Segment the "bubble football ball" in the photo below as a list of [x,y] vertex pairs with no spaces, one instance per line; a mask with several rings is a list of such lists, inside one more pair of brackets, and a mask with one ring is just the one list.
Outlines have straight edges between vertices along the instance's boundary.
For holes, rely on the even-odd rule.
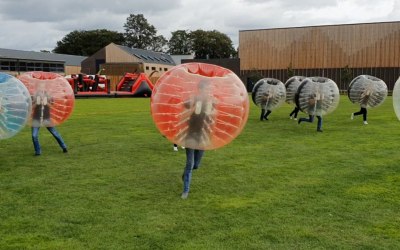
[[75,100],[73,91],[67,80],[62,76],[56,73],[35,71],[36,72],[26,72],[18,77],[26,86],[32,98],[32,115],[30,121],[31,127],[50,127],[58,125],[68,119],[73,110]]
[[284,84],[280,81],[276,79],[272,78],[263,78],[258,81],[254,86],[252,92],[252,97],[253,103],[259,107],[263,108],[267,110],[273,110],[279,107],[285,101],[286,95],[286,90]]
[[13,136],[19,132],[26,124],[30,116],[32,105],[30,95],[27,89],[21,81],[14,77],[10,75],[4,73],[0,73],[0,139],[4,139],[9,138]]
[[376,107],[383,103],[386,98],[388,94],[388,90],[385,82],[378,78],[373,76],[367,75],[360,75],[353,79],[349,85],[348,92],[348,96],[351,102],[360,104],[361,107],[367,108],[371,108]]
[[340,97],[339,90],[335,82],[329,78],[321,77],[310,77],[303,80],[298,88],[296,95],[296,105],[304,112],[310,115],[322,116],[330,113],[334,111],[337,107],[339,103]]
[[214,65],[201,63],[189,63],[179,65],[171,69],[160,77],[156,84],[151,97],[151,107],[152,117],[159,131],[172,142],[188,148],[206,150],[215,149],[223,146],[227,144],[240,134],[248,119],[249,105],[248,95],[245,87],[241,80],[231,71],[225,68]]
[[400,76],[399,78],[396,82],[394,86],[392,96],[393,94],[393,105],[395,112],[396,115],[399,120],[400,120]]
[[295,103],[295,97],[297,90],[301,83],[305,78],[304,76],[294,76],[290,78],[285,82],[286,94],[286,103],[290,104]]

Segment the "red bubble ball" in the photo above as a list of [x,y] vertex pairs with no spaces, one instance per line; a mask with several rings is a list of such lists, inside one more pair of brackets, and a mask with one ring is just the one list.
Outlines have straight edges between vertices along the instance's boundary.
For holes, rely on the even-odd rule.
[[209,150],[221,147],[229,143],[240,134],[247,121],[249,112],[249,100],[246,88],[238,76],[228,69],[215,65],[200,63],[188,63],[176,66],[163,74],[157,82],[153,90],[151,98],[151,109],[153,120],[160,132],[172,142],[185,147],[194,149]]
[[32,71],[34,72],[28,72],[21,74],[18,78],[27,88],[32,98],[32,115],[29,123],[33,127],[50,127],[58,125],[65,121],[72,113],[74,106],[75,99],[73,91],[67,80],[62,76],[58,74],[50,72]]

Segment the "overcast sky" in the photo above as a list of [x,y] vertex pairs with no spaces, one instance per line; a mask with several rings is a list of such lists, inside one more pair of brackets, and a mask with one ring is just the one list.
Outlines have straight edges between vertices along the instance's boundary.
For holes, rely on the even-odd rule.
[[46,50],[53,50],[57,42],[69,33],[75,30],[81,30],[106,29],[121,32],[125,32],[123,27],[129,14],[143,14],[147,21],[156,28],[158,33],[169,39],[172,31],[181,30],[216,30],[226,34],[232,39],[235,49],[238,45],[238,36],[239,30],[243,30],[335,24],[361,23],[391,21],[400,21],[400,0],[149,0],[143,1],[133,0],[0,0],[0,48],[35,51]]

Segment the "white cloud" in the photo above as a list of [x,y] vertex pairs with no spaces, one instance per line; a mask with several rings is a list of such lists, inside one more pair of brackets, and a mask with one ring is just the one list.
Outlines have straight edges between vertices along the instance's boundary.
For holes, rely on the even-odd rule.
[[0,0],[0,34],[0,47],[5,48],[37,51],[42,49],[51,50],[56,46],[56,42],[74,30],[80,30],[105,29],[123,32],[123,26],[129,14],[143,14],[150,24],[156,27],[159,33],[169,38],[172,32],[180,29],[191,30],[201,29],[206,30],[217,30],[228,35],[236,47],[238,42],[238,34],[240,30],[334,24],[391,21],[398,20],[400,4],[400,0],[382,0],[378,1],[366,0],[306,0],[300,1],[294,0],[162,0],[133,1],[129,0],[67,0],[54,0],[50,1],[34,0]]

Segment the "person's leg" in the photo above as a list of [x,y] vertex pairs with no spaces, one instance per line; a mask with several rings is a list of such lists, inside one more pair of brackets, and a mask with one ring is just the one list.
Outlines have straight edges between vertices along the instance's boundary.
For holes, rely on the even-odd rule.
[[362,110],[363,117],[363,121],[366,122],[367,120],[367,109],[365,108],[360,109]]
[[294,119],[297,120],[297,116],[300,109],[296,107],[295,106],[294,115]]
[[317,126],[317,130],[318,132],[322,132],[322,117],[321,116],[317,116],[318,121]]
[[309,116],[308,120],[307,118],[300,118],[298,122],[299,125],[301,122],[308,122],[312,123],[314,119],[314,116],[313,115],[309,115]]
[[186,199],[190,188],[191,179],[192,171],[194,164],[194,154],[195,150],[193,149],[187,148],[185,149],[186,153],[186,163],[184,171],[182,178],[183,178],[183,189],[182,198]]
[[32,127],[32,136],[33,146],[34,144],[35,155],[40,155],[41,153],[41,149],[38,137],[38,135],[40,127]]
[[61,136],[58,132],[55,127],[47,127],[47,129],[53,136],[57,141],[59,145],[63,150],[63,152],[67,152],[67,147],[63,140]]
[[202,158],[204,154],[204,150],[195,150],[194,153],[194,160],[193,169],[198,169],[200,165],[201,161]]
[[264,119],[265,109],[261,109],[260,121],[262,121]]
[[363,108],[361,108],[360,111],[353,113],[353,116],[357,116],[363,114]]
[[290,118],[291,120],[295,114],[296,108],[289,114]]
[[267,120],[268,120],[268,118],[269,114],[273,111],[269,110],[267,110],[266,114],[264,115],[264,119]]

